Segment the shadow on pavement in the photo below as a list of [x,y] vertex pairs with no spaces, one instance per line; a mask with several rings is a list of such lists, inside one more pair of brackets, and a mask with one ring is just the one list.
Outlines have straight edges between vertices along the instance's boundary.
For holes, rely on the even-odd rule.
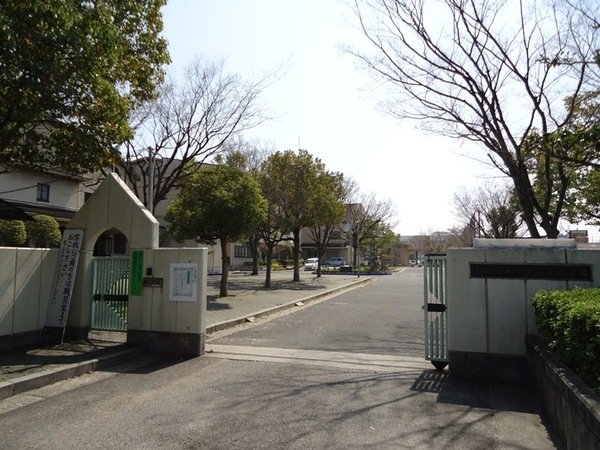
[[232,309],[231,305],[228,303],[218,303],[220,297],[212,296],[207,296],[207,309],[208,311],[212,311],[225,310]]
[[432,393],[438,393],[437,401],[441,403],[492,409],[496,410],[535,414],[539,414],[539,406],[535,397],[527,386],[517,384],[466,380],[453,377],[446,371],[440,372],[433,369],[422,373],[415,381],[411,389],[412,391]]

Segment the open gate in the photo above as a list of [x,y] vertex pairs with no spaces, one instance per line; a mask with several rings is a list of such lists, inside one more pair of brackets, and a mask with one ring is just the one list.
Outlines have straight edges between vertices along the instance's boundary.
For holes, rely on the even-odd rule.
[[130,272],[130,257],[93,257],[93,297],[91,317],[91,328],[96,330],[117,331],[127,331],[127,321],[129,286]]
[[447,346],[448,334],[447,311],[447,293],[446,289],[447,283],[447,259],[446,255],[426,255],[424,261],[424,304],[423,308],[424,312],[425,334],[425,359],[430,360],[437,370],[443,370],[448,363],[448,350]]

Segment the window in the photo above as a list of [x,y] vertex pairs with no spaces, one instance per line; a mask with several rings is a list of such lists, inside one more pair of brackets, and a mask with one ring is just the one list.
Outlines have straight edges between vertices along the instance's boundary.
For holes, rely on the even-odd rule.
[[38,201],[49,202],[50,188],[49,184],[39,183],[37,185],[37,196],[36,200]]
[[250,249],[248,246],[236,246],[238,245],[234,246],[234,257],[239,258],[250,258],[252,257]]

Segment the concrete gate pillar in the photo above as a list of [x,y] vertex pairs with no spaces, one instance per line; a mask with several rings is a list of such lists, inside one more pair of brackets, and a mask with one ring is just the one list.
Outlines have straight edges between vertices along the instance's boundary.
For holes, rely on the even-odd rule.
[[[144,275],[147,268],[153,268],[152,278],[163,278],[162,288],[148,286],[143,288],[141,295],[130,296],[128,312],[128,342],[162,353],[196,356],[203,353],[205,329],[204,320],[206,305],[206,249],[200,248],[190,249],[172,248],[159,250],[159,223],[120,178],[112,172],[90,197],[68,225],[67,229],[83,229],[84,233],[67,325],[68,337],[87,337],[89,331],[92,301],[92,258],[94,246],[99,236],[108,229],[116,228],[126,236],[132,251],[143,251]],[[197,268],[194,301],[181,302],[173,299],[170,281],[173,264],[191,263]],[[163,346],[164,341],[171,343]]]

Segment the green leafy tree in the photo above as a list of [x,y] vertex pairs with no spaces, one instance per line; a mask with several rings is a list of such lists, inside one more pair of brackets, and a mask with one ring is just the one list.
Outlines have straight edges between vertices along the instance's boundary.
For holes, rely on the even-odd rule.
[[133,134],[128,123],[130,109],[142,101],[152,98],[163,77],[163,65],[169,62],[166,40],[159,36],[163,27],[161,9],[166,0],[40,1],[3,0],[0,11],[0,164],[7,166],[19,165],[36,168],[52,166],[74,173],[97,169],[120,159],[119,146]]
[[268,190],[264,186],[264,182],[261,177],[261,189],[267,200],[267,214],[265,219],[259,224],[258,231],[259,236],[262,240],[266,250],[266,265],[265,288],[271,288],[271,281],[273,257],[274,249],[283,242],[287,240],[287,232],[283,225],[283,218],[277,205],[272,204],[270,199]]
[[[567,218],[572,222],[576,223],[584,221],[595,224],[600,224],[600,91],[596,90],[592,92],[586,92],[574,100],[570,98],[566,99],[565,103],[575,103],[576,107],[570,122],[554,132],[542,136],[537,134],[531,138],[536,149],[545,148],[551,163],[551,167],[557,167],[561,169],[554,171],[564,176],[569,176],[570,185],[563,195]],[[552,197],[558,197],[556,192]]]
[[[258,139],[247,141],[240,135],[236,135],[235,137],[226,141],[223,147],[227,164],[236,166],[252,175],[260,183],[260,170],[261,166],[270,154],[274,153],[274,144]],[[260,254],[259,247],[261,239],[263,239],[268,249],[267,241],[271,241],[271,236],[268,230],[270,229],[268,218],[264,225],[264,231],[266,231],[266,237],[262,238],[261,226],[249,237],[248,242],[250,250],[252,254],[252,270],[251,275],[257,276],[259,273],[259,264]],[[269,281],[266,287],[270,287],[270,271],[271,267],[269,260],[267,280]],[[222,160],[223,156],[218,154],[217,161]],[[271,248],[271,256],[274,246],[280,242],[275,242]]]
[[[339,173],[324,172],[318,175],[316,184],[310,187],[314,194],[309,206],[309,211],[312,216],[313,221],[313,225],[308,228],[308,233],[311,238],[317,245],[317,255],[320,261],[329,243],[334,231],[339,230],[339,225],[343,222],[346,211],[346,207],[344,201],[347,195],[347,191],[344,182],[343,175]],[[319,264],[317,268],[317,277],[321,277],[321,265]]]
[[23,221],[13,220],[0,220],[0,245],[5,246],[22,246],[26,241],[27,237],[25,225]]
[[293,281],[300,281],[299,260],[301,250],[300,245],[300,232],[303,227],[315,226],[315,218],[311,210],[315,197],[315,191],[321,176],[326,173],[325,166],[320,159],[313,157],[307,150],[300,150],[296,153],[290,150],[283,152],[279,151],[269,157],[262,166],[263,192],[267,198],[271,208],[271,212],[278,215],[277,222],[281,232],[292,234],[294,270]]
[[267,205],[254,178],[239,168],[227,165],[203,168],[190,177],[168,209],[165,218],[169,223],[169,231],[177,241],[192,239],[200,243],[214,244],[219,240],[222,254],[222,274],[220,286],[220,297],[228,297],[228,280],[230,263],[229,244],[246,238],[256,230],[259,223],[265,219]]
[[383,266],[384,261],[391,261],[391,253],[394,246],[400,244],[400,235],[395,233],[387,224],[383,224],[379,227],[379,231],[361,243],[361,247],[366,250],[366,252],[369,256],[369,262],[370,270],[375,270],[379,260]]
[[28,222],[25,226],[28,238],[32,241],[36,247],[58,247],[60,243],[62,235],[61,234],[58,222],[52,217],[45,215],[36,215],[34,217],[35,221]]
[[[259,235],[262,240],[266,250],[266,265],[265,288],[271,288],[271,280],[273,257],[274,249],[283,242],[287,240],[288,231],[286,222],[287,222],[279,204],[279,200],[280,196],[279,191],[281,187],[277,179],[270,174],[261,170],[258,178],[262,193],[267,202],[267,213],[265,218],[259,225],[258,231]],[[267,161],[261,164],[261,169],[266,169]]]

